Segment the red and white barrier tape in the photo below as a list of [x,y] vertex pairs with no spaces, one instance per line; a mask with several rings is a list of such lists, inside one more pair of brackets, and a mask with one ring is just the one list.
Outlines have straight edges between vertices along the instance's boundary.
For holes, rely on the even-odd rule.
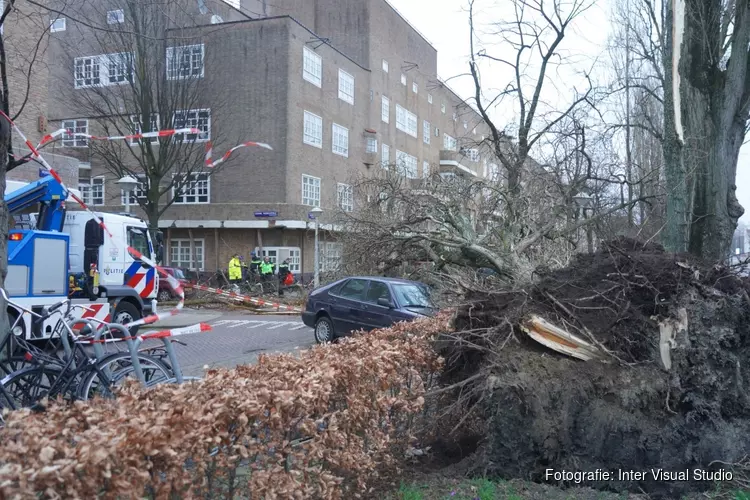
[[[156,269],[167,281],[174,294],[179,295],[179,301],[175,308],[167,313],[154,314],[128,324],[129,327],[151,324],[179,313],[184,308],[184,291],[179,281],[150,259],[146,257],[136,249],[127,245],[124,245],[128,252],[135,258]],[[85,210],[89,213],[116,245],[117,241],[102,220],[82,200],[66,187],[58,173],[52,168],[9,116],[0,109],[0,114],[5,118],[30,150],[33,157],[48,171],[50,175],[66,189],[71,197]],[[178,132],[177,130],[153,132],[148,134],[158,134],[171,135]],[[193,131],[198,129],[178,129]],[[44,144],[44,140],[39,144]]]
[[271,150],[273,149],[269,144],[250,141],[240,144],[230,149],[220,158],[212,163],[213,146],[210,140],[207,144],[207,148],[205,160],[205,164],[206,168],[212,168],[226,161],[232,154],[235,151],[242,148],[255,146]]
[[211,326],[205,323],[201,323],[189,326],[158,331],[137,336],[137,337],[112,338],[96,340],[82,340],[76,341],[80,344],[110,343],[115,342],[121,342],[127,340],[134,340],[139,338],[143,340],[168,338],[183,335],[200,333],[213,330]]
[[167,137],[180,134],[200,134],[201,130],[194,128],[187,128],[163,130],[120,136],[98,136],[82,133],[77,133],[63,128],[55,131],[43,137],[37,147],[38,149],[55,140],[62,135],[66,133],[69,137],[80,138],[85,138],[89,140],[109,141],[124,140],[134,140],[148,138],[154,138]]
[[269,306],[278,310],[283,310],[302,313],[304,311],[300,308],[284,304],[271,302],[245,295],[201,285],[189,284],[185,284],[185,287],[203,291],[207,291],[219,295],[241,300],[247,302],[262,306]]

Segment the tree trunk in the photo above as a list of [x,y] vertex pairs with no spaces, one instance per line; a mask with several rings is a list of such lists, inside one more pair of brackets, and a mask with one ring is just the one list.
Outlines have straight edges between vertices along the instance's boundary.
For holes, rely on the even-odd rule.
[[[4,202],[0,204],[0,288],[5,288],[4,281],[7,274],[7,248],[9,224],[10,224],[7,204]],[[7,121],[0,119],[0,189],[5,193],[6,181],[6,173],[8,154],[8,147],[11,139],[10,126]],[[10,333],[7,312],[7,305],[2,297],[0,297],[0,344],[4,342],[6,338]],[[4,359],[6,352],[4,349],[0,351],[0,362]]]

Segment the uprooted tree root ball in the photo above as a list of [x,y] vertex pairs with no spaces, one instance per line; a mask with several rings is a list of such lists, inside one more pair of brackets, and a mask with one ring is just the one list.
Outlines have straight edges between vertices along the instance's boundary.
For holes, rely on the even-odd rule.
[[[750,453],[750,303],[748,282],[725,268],[694,262],[685,256],[670,254],[657,245],[622,239],[606,243],[595,254],[578,256],[569,268],[545,273],[535,283],[518,290],[475,294],[470,304],[460,310],[455,320],[457,332],[440,340],[440,352],[447,359],[443,382],[460,388],[462,405],[455,414],[465,420],[467,404],[485,421],[486,438],[479,460],[485,470],[503,476],[543,480],[546,469],[575,471],[630,470],[649,472],[643,481],[593,482],[594,487],[648,492],[656,496],[675,497],[683,493],[717,487],[713,482],[693,480],[692,469],[731,471],[735,486],[747,486],[747,468],[741,463]],[[544,347],[518,329],[519,322],[533,313],[597,346],[604,353],[603,360],[581,361]],[[659,323],[681,315],[687,319],[687,330],[674,329],[674,339],[663,343]],[[691,471],[689,481],[657,481],[650,474],[650,470]]]

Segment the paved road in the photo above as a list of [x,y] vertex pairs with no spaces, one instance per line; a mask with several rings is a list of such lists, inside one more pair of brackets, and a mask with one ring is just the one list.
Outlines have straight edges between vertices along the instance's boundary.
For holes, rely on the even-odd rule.
[[194,376],[202,376],[204,367],[233,367],[237,365],[254,362],[260,353],[283,352],[294,352],[314,344],[313,331],[304,325],[298,316],[287,316],[251,315],[233,312],[207,323],[213,326],[213,330],[204,333],[187,335],[179,337],[187,346],[176,345],[178,358],[185,375]]

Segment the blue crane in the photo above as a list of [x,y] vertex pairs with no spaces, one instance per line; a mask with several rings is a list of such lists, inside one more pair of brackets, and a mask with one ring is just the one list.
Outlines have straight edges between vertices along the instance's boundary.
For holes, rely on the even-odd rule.
[[65,220],[65,202],[68,196],[68,190],[52,176],[48,175],[34,182],[28,184],[4,196],[11,216],[37,204],[40,205],[36,230],[62,232]]

